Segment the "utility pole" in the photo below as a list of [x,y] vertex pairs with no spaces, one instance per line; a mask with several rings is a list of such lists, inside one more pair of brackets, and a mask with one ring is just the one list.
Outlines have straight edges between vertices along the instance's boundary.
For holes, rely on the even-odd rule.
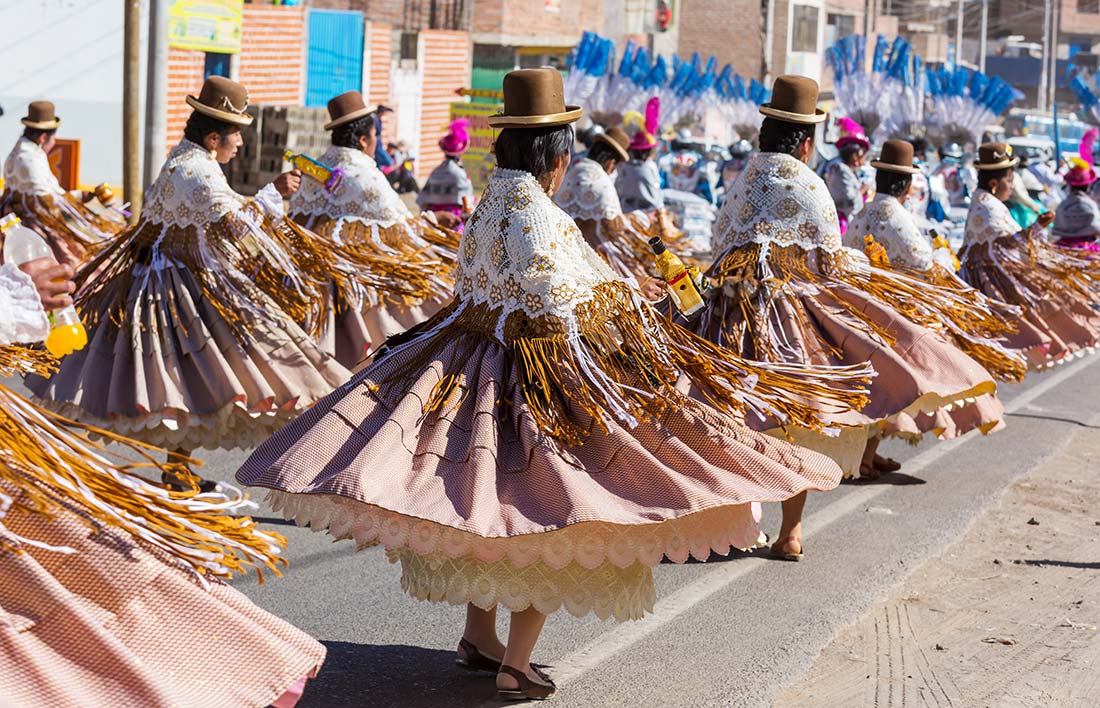
[[955,46],[955,62],[956,66],[961,65],[962,55],[963,27],[964,13],[963,8],[964,0],[958,0],[957,7]]
[[986,69],[988,21],[988,0],[981,0],[981,20],[979,44],[979,70],[985,74]]
[[168,8],[169,0],[151,0],[149,14],[145,125],[146,129],[142,186],[149,186],[157,176],[157,172],[166,154],[167,82],[168,40]]
[[869,42],[870,28],[870,0],[864,0],[863,30],[863,34],[865,41]]
[[1060,0],[1052,3],[1051,35],[1050,50],[1050,63],[1048,83],[1048,105],[1053,107],[1056,102],[1058,46],[1060,15]]
[[140,106],[140,34],[141,0],[125,0],[124,9],[123,133],[122,138],[123,160],[123,190],[125,200],[129,201],[132,219],[135,223],[141,208],[140,139],[140,118],[138,114]]
[[1037,98],[1038,110],[1045,111],[1047,107],[1047,93],[1048,75],[1047,68],[1050,52],[1050,32],[1051,10],[1051,0],[1044,0],[1043,30],[1042,37],[1042,57],[1040,70],[1039,85]]

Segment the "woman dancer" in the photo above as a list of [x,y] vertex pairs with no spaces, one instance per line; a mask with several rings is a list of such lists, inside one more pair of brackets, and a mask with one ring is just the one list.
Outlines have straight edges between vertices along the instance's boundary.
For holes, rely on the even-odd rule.
[[575,220],[586,240],[621,275],[644,280],[653,269],[653,254],[648,242],[652,236],[661,236],[669,248],[677,251],[682,234],[675,230],[667,213],[660,211],[652,215],[641,212],[623,213],[613,176],[619,165],[629,160],[628,147],[631,140],[621,128],[616,127],[598,135],[585,156],[575,161],[567,172],[560,189],[553,197],[554,202]]
[[[749,503],[782,500],[810,489],[829,489],[839,481],[839,469],[825,457],[750,431],[727,413],[754,399],[785,419],[813,425],[817,414],[797,401],[824,394],[839,408],[860,403],[861,391],[831,389],[865,378],[866,367],[821,372],[752,366],[668,323],[589,247],[571,218],[550,201],[565,174],[580,108],[564,105],[561,72],[547,68],[512,71],[504,79],[504,111],[489,122],[500,131],[494,147],[498,165],[463,237],[454,301],[415,332],[393,339],[369,367],[259,448],[237,474],[242,483],[270,488],[269,499],[286,516],[364,546],[379,541],[402,567],[402,585],[414,598],[467,606],[466,625],[457,653],[462,666],[497,672],[497,687],[504,698],[546,698],[555,691],[551,680],[531,666],[531,654],[547,614],[559,609],[622,620],[640,617],[655,602],[651,568],[665,555],[678,562],[755,544],[758,534]],[[682,371],[725,413],[677,394],[672,384]],[[500,642],[494,629],[498,605],[513,613],[507,643]],[[745,376],[759,377],[755,390],[745,388]]]
[[[71,429],[75,424],[38,407],[0,385],[0,644],[0,703],[14,707],[87,708],[91,706],[206,705],[233,708],[291,707],[300,695],[307,676],[317,673],[326,649],[299,630],[260,609],[219,579],[252,567],[275,570],[281,537],[260,531],[248,518],[235,519],[225,514],[249,506],[240,496],[174,495],[145,481],[138,473],[150,468],[169,471],[175,464],[157,465],[151,456],[159,450],[100,430],[93,431],[113,447],[93,444]],[[52,309],[69,305],[71,269],[38,260],[24,265],[33,278],[9,264],[0,268],[0,370],[46,369],[43,355],[11,345],[43,339],[49,330],[42,304]]]
[[[775,81],[772,102],[759,110],[765,115],[760,134],[760,152],[753,155],[720,212],[714,233],[715,262],[709,274],[719,282],[713,304],[702,314],[696,329],[710,340],[755,359],[811,365],[838,365],[870,362],[877,374],[871,385],[869,406],[827,419],[842,427],[839,436],[827,437],[790,427],[786,431],[796,442],[831,455],[850,476],[871,475],[890,464],[876,452],[879,440],[915,415],[938,410],[996,390],[995,383],[980,365],[932,330],[914,323],[912,313],[899,312],[881,294],[899,288],[888,272],[868,267],[864,255],[843,248],[835,207],[823,182],[806,165],[813,153],[815,125],[826,118],[817,105],[818,83],[804,76],[783,76]],[[785,503],[780,536],[772,550],[777,557],[796,560],[802,556],[801,527],[804,494]],[[928,286],[927,320],[936,320],[937,294]],[[754,426],[765,430],[771,422],[749,419]]]
[[463,220],[473,205],[475,197],[473,186],[466,171],[461,162],[462,155],[470,145],[469,120],[459,119],[450,123],[447,134],[437,143],[444,154],[444,159],[429,175],[417,197],[417,206],[426,211],[448,213],[458,220],[452,225],[456,232],[461,233],[464,227]]
[[[219,166],[233,158],[241,144],[240,126],[250,124],[245,87],[222,77],[210,77],[198,97],[186,97],[193,109],[182,140],[171,152],[159,176],[147,192],[141,220],[82,269],[77,280],[85,279],[76,300],[89,332],[89,347],[65,358],[56,373],[47,378],[29,377],[27,386],[50,407],[79,422],[105,428],[187,455],[194,449],[250,447],[346,380],[350,372],[325,353],[296,322],[310,321],[321,295],[301,276],[281,242],[288,237],[276,224],[282,217],[282,197],[294,191],[300,178],[288,172],[249,200],[231,191]],[[186,480],[165,478],[177,488]]]
[[1084,251],[1050,245],[1036,230],[1050,225],[1054,217],[1050,212],[1039,215],[1037,223],[1024,230],[1014,221],[1005,203],[1013,193],[1014,168],[1017,162],[1007,144],[991,143],[979,147],[978,187],[972,199],[967,218],[964,244],[960,254],[962,278],[989,296],[1022,307],[1024,322],[1039,332],[1048,342],[1046,347],[1032,352],[1029,362],[1034,370],[1056,365],[1094,348],[1100,331],[1100,315],[1094,305],[1100,298],[1100,275]]
[[[320,160],[344,173],[338,188],[330,189],[316,181],[308,181],[290,198],[290,218],[341,248],[355,264],[374,272],[382,284],[354,303],[338,303],[335,327],[330,330],[336,342],[328,347],[345,366],[353,367],[370,349],[381,345],[387,338],[417,324],[438,310],[450,297],[453,290],[453,268],[459,236],[440,223],[455,224],[458,218],[447,212],[412,214],[388,183],[372,158],[377,138],[374,115],[357,90],[339,95],[327,103],[331,121],[324,128],[331,133],[331,145]],[[374,265],[364,262],[373,258]]]
[[55,135],[61,121],[55,113],[54,103],[46,101],[34,101],[29,104],[27,115],[20,120],[25,127],[22,135],[5,161],[3,169],[4,191],[0,201],[0,213],[16,213],[25,225],[37,231],[47,240],[58,262],[77,267],[93,246],[115,236],[127,225],[122,212],[106,208],[94,211],[86,204],[95,197],[112,204],[105,191],[100,190],[99,195],[80,192],[70,193],[63,189],[50,167],[48,155],[55,145]]

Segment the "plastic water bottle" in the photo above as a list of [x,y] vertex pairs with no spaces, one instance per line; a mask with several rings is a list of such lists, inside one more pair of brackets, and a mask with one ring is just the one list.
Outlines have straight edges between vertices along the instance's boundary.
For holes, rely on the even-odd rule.
[[[4,238],[4,261],[18,267],[26,262],[42,258],[48,258],[52,261],[56,262],[48,245],[43,238],[33,231],[21,225],[18,217],[10,214],[0,219],[0,230]],[[87,333],[74,307],[70,306],[47,313],[50,327],[50,331],[45,341],[45,345],[50,354],[58,358],[62,357],[84,348],[88,342]]]

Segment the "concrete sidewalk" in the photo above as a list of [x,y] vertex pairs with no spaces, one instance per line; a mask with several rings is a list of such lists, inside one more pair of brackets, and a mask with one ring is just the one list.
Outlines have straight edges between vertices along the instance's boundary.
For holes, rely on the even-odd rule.
[[1055,708],[1100,706],[1100,676],[1095,669],[1100,649],[1100,481],[1096,471],[1100,453],[1100,428],[1081,422],[1066,447],[1010,486],[999,504],[984,513],[961,539],[918,568],[913,575],[846,629],[817,657],[806,679],[781,694],[774,708],[839,708],[921,706]]

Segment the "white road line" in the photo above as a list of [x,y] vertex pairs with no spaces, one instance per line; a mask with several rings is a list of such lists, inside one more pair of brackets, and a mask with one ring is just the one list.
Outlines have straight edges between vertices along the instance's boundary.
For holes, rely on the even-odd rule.
[[[620,624],[599,639],[553,662],[552,675],[556,684],[562,686],[575,680],[616,654],[646,638],[670,622],[768,561],[761,559],[743,559],[729,564],[716,564],[716,568],[656,603],[655,611],[642,620]],[[864,487],[841,497],[807,518],[804,536],[808,538],[850,513],[864,507],[869,501],[891,489],[889,485]],[[1088,357],[1061,367],[1047,378],[1014,398],[1006,406],[1006,413],[1017,412],[1097,361],[1099,357]],[[942,442],[905,462],[906,473],[914,473],[923,470],[963,445],[980,438],[977,433]],[[498,700],[492,699],[478,706],[482,708],[501,705]]]

